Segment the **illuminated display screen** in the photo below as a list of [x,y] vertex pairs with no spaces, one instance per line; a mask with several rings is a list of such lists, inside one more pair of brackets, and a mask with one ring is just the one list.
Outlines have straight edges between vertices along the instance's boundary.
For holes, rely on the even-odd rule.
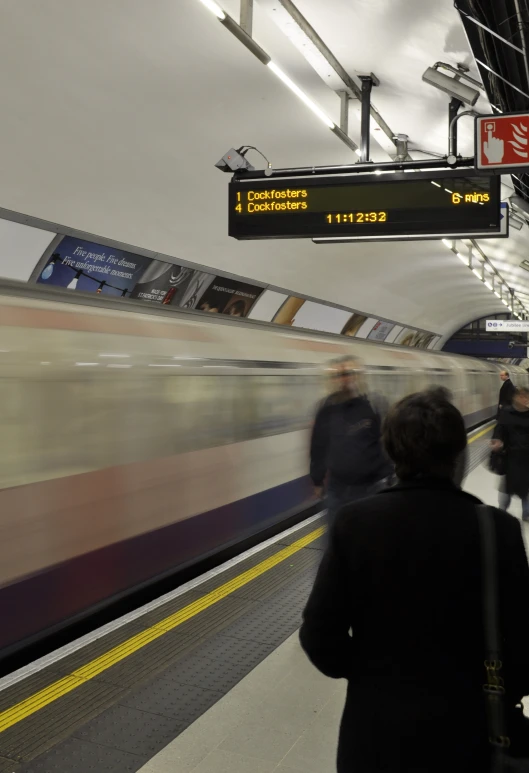
[[410,235],[434,236],[456,233],[494,233],[500,231],[500,177],[467,176],[457,171],[438,172],[432,173],[398,173],[379,176],[373,174],[320,178],[301,178],[277,181],[240,179],[229,182],[229,235],[238,239],[287,238],[314,238],[332,236],[404,237]]

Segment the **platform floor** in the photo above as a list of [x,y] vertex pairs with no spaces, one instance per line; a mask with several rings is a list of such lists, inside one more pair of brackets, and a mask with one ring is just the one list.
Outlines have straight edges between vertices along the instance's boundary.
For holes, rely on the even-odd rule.
[[[315,670],[301,650],[296,632],[215,705],[141,769],[141,773],[273,773],[334,773],[339,723],[345,699],[346,682],[328,679]],[[481,463],[467,478],[464,488],[488,504],[497,505],[497,480]],[[521,518],[520,500],[513,500],[511,513]],[[524,524],[526,547],[529,534],[529,524]],[[479,458],[484,456],[482,444]]]
[[[300,651],[297,634],[302,610],[320,560],[323,546],[321,519],[315,517],[181,588],[0,681],[0,773],[84,773],[90,771],[123,773],[259,773],[268,771],[332,773],[345,685],[319,675]],[[470,448],[470,474],[465,487],[493,505],[497,502],[496,479],[480,466],[487,453],[490,428],[473,433]],[[513,512],[520,517],[520,504],[513,502]]]

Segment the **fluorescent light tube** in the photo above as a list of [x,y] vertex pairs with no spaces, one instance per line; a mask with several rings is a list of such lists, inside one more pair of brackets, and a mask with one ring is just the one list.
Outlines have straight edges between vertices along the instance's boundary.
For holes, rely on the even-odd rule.
[[200,2],[214,14],[219,20],[223,21],[226,17],[226,15],[222,8],[213,0],[200,0]]
[[267,65],[278,78],[284,82],[287,87],[301,99],[305,104],[329,129],[334,129],[335,124],[302,90],[271,60]]

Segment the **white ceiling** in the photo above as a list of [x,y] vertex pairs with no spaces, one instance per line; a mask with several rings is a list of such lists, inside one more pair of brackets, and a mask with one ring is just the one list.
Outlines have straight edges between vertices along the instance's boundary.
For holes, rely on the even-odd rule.
[[[358,158],[344,145],[219,23],[198,0],[5,0],[0,5],[0,206],[170,255],[236,273],[412,325],[447,334],[473,318],[506,308],[439,242],[315,246],[309,241],[237,242],[227,236],[227,177],[213,167],[230,145],[255,144],[273,161],[274,167],[350,163]],[[372,70],[382,80],[372,99],[394,131],[408,133],[415,148],[446,153],[447,98],[421,81],[422,72],[437,61],[472,63],[460,20],[449,0],[299,0],[297,5],[351,74]],[[339,101],[276,25],[267,8],[256,5],[254,36],[273,59],[338,123]],[[483,249],[506,273],[523,259],[527,245],[527,226],[516,239],[482,242]],[[462,118],[460,151],[471,154],[471,121]],[[350,135],[359,143],[357,110],[352,105]],[[239,0],[218,0],[237,19]],[[377,160],[389,160],[385,152],[375,146],[372,156]],[[517,281],[526,288],[525,272],[519,270]]]

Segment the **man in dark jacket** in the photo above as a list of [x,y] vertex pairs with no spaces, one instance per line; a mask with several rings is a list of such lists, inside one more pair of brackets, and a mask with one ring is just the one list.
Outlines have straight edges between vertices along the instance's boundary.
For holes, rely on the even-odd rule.
[[[457,462],[467,443],[464,422],[456,407],[434,394],[423,393],[405,398],[390,412],[385,429],[385,445],[396,467],[398,485],[345,507],[339,512],[306,609],[300,635],[302,646],[315,666],[328,677],[348,679],[347,697],[341,724],[337,768],[339,773],[466,773],[491,770],[484,693],[486,655],[483,624],[480,534],[476,507],[480,502],[454,484]],[[495,522],[505,701],[509,718],[522,697],[529,693],[529,606],[529,572],[519,520],[493,508]]]
[[500,389],[499,395],[498,418],[501,410],[511,405],[512,403],[513,396],[516,390],[514,385],[510,379],[509,373],[503,370],[500,374],[500,378],[503,383]]
[[325,487],[328,521],[331,526],[337,511],[342,505],[368,495],[374,487],[392,475],[392,467],[382,448],[381,437],[381,418],[360,388],[361,367],[356,359],[348,357],[333,362],[331,373],[336,385],[336,391],[325,400],[317,413],[312,434],[310,472],[317,496],[321,497]]
[[522,517],[524,521],[529,521],[529,389],[523,387],[515,390],[512,400],[512,405],[505,407],[500,413],[493,437],[492,446],[494,450],[502,450],[505,454],[505,478],[500,485],[499,502],[500,507],[506,510],[510,507],[512,495],[518,496],[522,503]]

